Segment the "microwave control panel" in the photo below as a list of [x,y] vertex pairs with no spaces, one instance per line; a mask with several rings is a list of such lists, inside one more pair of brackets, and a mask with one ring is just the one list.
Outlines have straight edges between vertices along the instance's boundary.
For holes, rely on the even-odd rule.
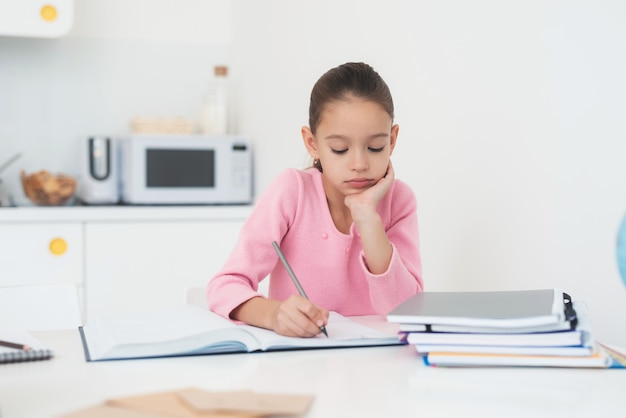
[[237,189],[246,189],[251,187],[251,182],[252,174],[251,176],[252,164],[251,153],[248,144],[244,143],[235,143],[232,147],[232,186]]

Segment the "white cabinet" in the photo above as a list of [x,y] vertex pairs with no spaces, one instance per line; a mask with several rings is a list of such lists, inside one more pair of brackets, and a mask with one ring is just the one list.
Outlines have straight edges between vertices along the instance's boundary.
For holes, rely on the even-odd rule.
[[45,1],[35,0],[4,0],[0,2],[0,35],[26,37],[49,38],[57,38],[65,35],[71,30],[74,20],[74,0],[49,0]]
[[78,222],[56,222],[52,223],[24,222],[8,223],[0,222],[0,286],[66,283],[81,285],[82,281],[83,267],[83,255],[82,224]]
[[204,286],[223,264],[235,243],[242,225],[243,220],[204,221],[116,222],[110,223],[90,222],[85,225],[86,265],[85,285],[86,289],[86,322],[102,316],[128,313],[183,303],[185,299],[185,291],[188,287]]
[[208,281],[222,266],[237,240],[240,230],[252,209],[248,206],[180,207],[114,207],[9,208],[0,208],[0,286],[71,283],[78,287],[84,323],[99,317],[170,306],[184,302],[186,288],[205,286]]

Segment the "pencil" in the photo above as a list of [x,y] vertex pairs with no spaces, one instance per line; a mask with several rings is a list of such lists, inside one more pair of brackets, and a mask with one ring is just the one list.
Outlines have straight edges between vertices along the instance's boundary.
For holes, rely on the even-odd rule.
[[[280,259],[287,271],[298,291],[301,296],[308,300],[309,299],[292,269],[291,268],[282,251],[276,241],[273,241],[272,244],[278,255]],[[322,325],[319,329],[328,337],[327,329]]]
[[5,347],[18,349],[26,351],[30,351],[31,347],[30,346],[18,343],[11,342],[0,340],[0,346],[4,346]]

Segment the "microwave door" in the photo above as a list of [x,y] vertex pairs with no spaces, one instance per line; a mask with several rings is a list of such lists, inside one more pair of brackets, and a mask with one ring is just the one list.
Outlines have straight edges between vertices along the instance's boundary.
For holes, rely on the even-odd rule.
[[211,149],[148,149],[146,155],[146,186],[148,189],[155,188],[171,188],[172,190],[189,188],[210,189],[215,188],[215,151]]

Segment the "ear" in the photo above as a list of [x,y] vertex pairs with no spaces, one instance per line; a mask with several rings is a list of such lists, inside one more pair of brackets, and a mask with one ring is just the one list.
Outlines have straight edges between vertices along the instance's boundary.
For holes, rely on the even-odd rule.
[[399,125],[396,124],[392,126],[390,136],[390,155],[392,154],[395,147],[399,131]]
[[311,158],[315,159],[319,158],[316,141],[314,136],[312,132],[308,126],[304,126],[301,130],[302,137],[304,145]]

